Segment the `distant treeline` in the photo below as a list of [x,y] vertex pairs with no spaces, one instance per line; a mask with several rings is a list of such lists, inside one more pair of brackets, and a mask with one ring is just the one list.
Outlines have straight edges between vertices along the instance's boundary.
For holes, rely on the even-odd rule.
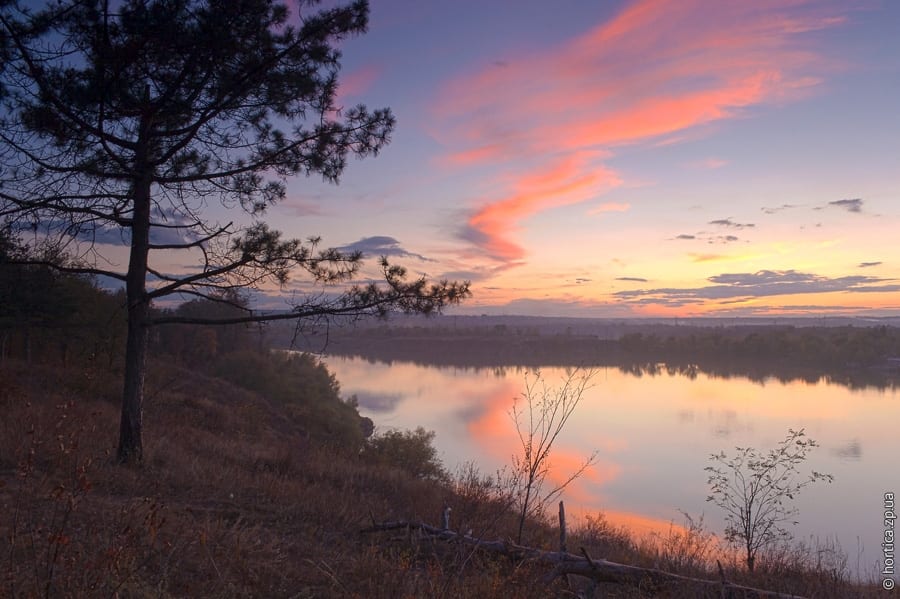
[[[34,362],[78,367],[91,365],[113,370],[121,368],[124,357],[124,343],[127,324],[124,291],[103,290],[92,277],[60,272],[48,266],[9,264],[0,250],[0,359],[13,358]],[[257,327],[240,325],[214,326],[161,325],[153,328],[150,339],[151,353],[167,355],[186,366],[198,366],[208,363],[220,355],[266,346]],[[199,300],[185,303],[174,309],[155,309],[153,315],[158,316],[168,313],[184,316],[215,313],[236,314],[240,309],[226,304]]]
[[406,327],[355,328],[333,329],[325,336],[323,331],[309,333],[294,340],[298,348],[344,356],[356,356],[383,362],[403,361],[426,365],[466,368],[612,366],[636,374],[656,374],[666,371],[692,375],[701,372],[722,377],[740,376],[760,381],[767,379],[817,381],[825,379],[852,387],[892,387],[900,383],[900,328],[885,326],[866,327],[770,326],[700,327],[660,327],[660,333],[637,332],[625,334],[617,339],[603,339],[593,335],[568,334],[542,335],[525,330],[500,327],[478,330]]
[[[79,263],[61,251],[45,247],[33,247],[23,242],[7,229],[0,228],[0,357],[67,366],[95,365],[114,370],[122,366],[127,323],[124,291],[102,289],[94,277],[77,273]],[[180,364],[191,367],[202,366],[224,354],[267,348],[262,328],[250,325],[205,326],[187,325],[161,325],[152,327],[150,339],[151,354],[171,357]],[[168,315],[183,317],[226,318],[246,315],[246,301],[236,294],[224,295],[213,300],[191,300],[173,308],[153,308],[150,319]]]
[[59,363],[64,365],[94,362],[112,368],[119,359],[125,336],[124,293],[109,293],[98,289],[93,279],[79,275],[62,273],[45,265],[19,265],[10,261],[28,259],[52,262],[62,260],[62,256],[45,254],[35,255],[0,231],[0,360],[11,357],[32,361]]
[[[101,289],[92,277],[58,271],[52,264],[67,264],[65,256],[38,255],[0,232],[0,368],[11,360],[57,367],[83,380],[120,376],[124,366],[124,346],[127,323],[124,292]],[[168,371],[177,381],[179,370],[189,369],[196,375],[211,375],[258,394],[280,405],[311,439],[347,447],[360,447],[373,428],[372,421],[359,415],[354,398],[342,398],[338,381],[316,356],[270,351],[264,328],[253,324],[214,325],[162,324],[152,327],[149,342],[151,372]],[[227,318],[246,315],[244,300],[235,295],[214,301],[203,299],[191,300],[171,309],[155,308],[150,317]],[[32,258],[32,265],[15,262]]]

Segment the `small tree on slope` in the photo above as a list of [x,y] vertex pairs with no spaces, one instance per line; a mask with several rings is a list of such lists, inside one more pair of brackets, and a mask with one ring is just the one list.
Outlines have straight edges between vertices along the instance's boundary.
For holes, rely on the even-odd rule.
[[787,436],[773,449],[765,453],[753,448],[735,448],[735,455],[730,458],[723,452],[711,455],[710,460],[715,464],[704,469],[709,473],[708,483],[712,492],[706,499],[724,510],[726,524],[725,535],[727,540],[740,546],[744,552],[748,571],[754,570],[757,555],[760,550],[790,539],[792,535],[785,525],[796,524],[797,509],[789,504],[801,489],[817,481],[832,482],[833,476],[813,471],[808,477],[801,476],[798,468],[806,459],[809,452],[818,445],[814,440],[806,438],[804,430],[789,429]]

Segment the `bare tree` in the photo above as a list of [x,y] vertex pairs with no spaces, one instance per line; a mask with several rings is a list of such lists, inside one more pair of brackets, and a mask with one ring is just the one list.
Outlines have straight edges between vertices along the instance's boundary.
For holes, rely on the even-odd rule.
[[[382,259],[383,283],[347,287],[359,270],[362,254],[318,248],[319,238],[285,239],[262,220],[266,208],[285,198],[287,177],[316,174],[336,184],[349,156],[373,156],[388,142],[396,120],[388,109],[335,106],[341,40],[366,31],[368,2],[359,0],[318,10],[316,0],[295,0],[291,5],[263,0],[59,0],[34,10],[30,1],[0,0],[0,218],[78,256],[78,265],[47,264],[61,270],[109,277],[125,285],[127,301],[128,329],[118,458],[125,463],[142,460],[142,406],[148,327],[165,322],[214,323],[379,314],[395,309],[428,313],[467,297],[469,284],[407,279],[405,270]],[[246,314],[223,321],[173,317],[154,318],[150,303],[171,294],[221,301],[232,290],[284,283],[298,269],[319,285],[342,285],[330,293],[320,286],[299,297],[289,314]],[[115,269],[99,246],[110,242],[128,247],[127,269]],[[207,214],[211,204],[242,212],[235,221],[221,222]],[[176,252],[193,267],[175,273],[163,266]]]
[[554,444],[580,402],[594,373],[590,371],[582,372],[576,370],[566,372],[566,377],[559,388],[549,388],[539,373],[525,379],[525,391],[514,402],[510,415],[515,424],[522,452],[513,456],[513,470],[516,482],[516,502],[519,519],[517,542],[521,544],[525,522],[529,518],[543,515],[548,505],[561,495],[567,486],[579,477],[595,462],[597,455],[596,450],[572,473],[562,482],[546,490],[545,485],[550,469],[551,455]]
[[765,453],[753,448],[736,447],[734,456],[730,458],[723,452],[711,455],[710,459],[715,465],[706,467],[711,494],[707,499],[724,510],[726,523],[725,536],[728,541],[740,545],[745,553],[745,559],[749,572],[754,570],[757,555],[760,550],[793,537],[785,525],[796,524],[797,509],[789,504],[801,489],[815,482],[832,482],[833,476],[813,471],[809,476],[801,476],[798,467],[806,459],[809,452],[818,445],[814,440],[806,438],[804,430],[789,429],[787,436],[773,449]]

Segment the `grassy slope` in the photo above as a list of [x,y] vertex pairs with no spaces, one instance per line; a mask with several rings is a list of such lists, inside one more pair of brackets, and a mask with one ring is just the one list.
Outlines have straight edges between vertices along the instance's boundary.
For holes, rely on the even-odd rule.
[[382,545],[385,538],[358,534],[373,516],[379,519],[416,518],[435,521],[450,490],[387,467],[372,467],[359,457],[312,445],[301,427],[266,399],[218,380],[158,364],[151,373],[145,414],[147,463],[137,471],[114,465],[111,459],[117,427],[117,381],[98,375],[38,368],[30,370],[15,364],[0,371],[0,519],[2,595],[48,595],[199,596],[349,596],[374,597],[421,596],[439,583],[440,576],[407,543]]
[[[492,539],[512,536],[514,523],[475,480],[445,484],[421,481],[388,466],[374,466],[361,455],[315,445],[281,406],[222,381],[169,365],[154,364],[149,377],[145,416],[147,463],[140,469],[123,468],[111,462],[118,422],[118,380],[106,373],[37,367],[11,362],[0,368],[0,586],[2,596],[421,597],[521,597],[572,596],[561,579],[549,587],[539,581],[546,569],[471,552],[467,547],[434,544],[410,535],[359,534],[372,518],[436,521],[443,505],[453,505],[455,525]],[[702,561],[711,551],[702,533],[684,536],[677,531],[659,543],[638,543],[600,521],[587,526],[569,547],[587,546],[594,556],[676,568],[685,573],[703,573]],[[786,558],[749,580],[734,572],[735,582],[789,585],[796,592],[825,597],[864,596],[863,590],[844,584],[842,572],[802,572]],[[532,526],[531,543],[550,548],[554,531]],[[610,587],[603,596],[638,597],[638,591]]]

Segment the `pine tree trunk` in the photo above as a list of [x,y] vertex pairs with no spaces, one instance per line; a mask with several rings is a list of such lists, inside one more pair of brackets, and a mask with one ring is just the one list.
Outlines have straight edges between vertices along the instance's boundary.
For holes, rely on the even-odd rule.
[[131,229],[132,235],[129,264],[126,280],[126,289],[128,322],[126,346],[124,382],[119,443],[117,456],[120,463],[139,464],[143,459],[142,428],[143,398],[148,334],[147,322],[150,306],[150,300],[146,293],[146,275],[148,263],[150,218],[150,176],[145,176],[134,183],[134,209]]
[[118,452],[118,460],[122,463],[140,463],[143,458],[142,430],[143,393],[146,360],[147,330],[145,322],[149,304],[140,301],[134,304],[129,303],[125,364],[124,383]]
[[32,338],[31,329],[30,325],[26,323],[24,331],[24,349],[26,365],[30,368],[32,365]]

